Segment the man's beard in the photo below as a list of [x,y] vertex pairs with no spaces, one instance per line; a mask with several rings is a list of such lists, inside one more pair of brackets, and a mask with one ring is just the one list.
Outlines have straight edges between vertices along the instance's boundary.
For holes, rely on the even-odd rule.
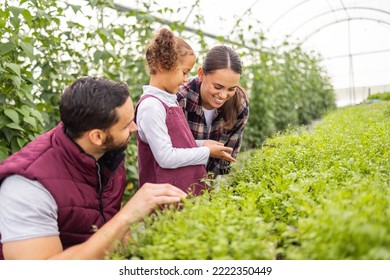
[[104,143],[104,147],[103,148],[105,152],[108,152],[121,153],[125,151],[128,145],[130,138],[131,134],[129,134],[129,137],[123,142],[119,143],[115,143],[113,138],[111,134],[109,132]]

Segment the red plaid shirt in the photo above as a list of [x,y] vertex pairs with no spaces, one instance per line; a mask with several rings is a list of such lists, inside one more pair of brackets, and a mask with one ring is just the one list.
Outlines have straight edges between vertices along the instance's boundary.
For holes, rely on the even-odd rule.
[[[209,139],[218,141],[229,147],[233,148],[232,156],[235,158],[239,152],[241,145],[243,131],[248,119],[249,111],[249,102],[245,95],[238,87],[236,93],[241,96],[241,108],[233,127],[230,129],[223,128],[225,122],[222,116],[221,110],[217,109],[214,114],[211,126],[207,129],[205,117],[202,107],[200,104],[200,82],[198,78],[194,77],[188,81],[185,85],[181,87],[177,97],[178,101],[184,112],[193,135],[196,140],[204,140]],[[209,158],[206,169],[217,175],[229,174],[230,169],[230,163],[224,160],[213,158]]]

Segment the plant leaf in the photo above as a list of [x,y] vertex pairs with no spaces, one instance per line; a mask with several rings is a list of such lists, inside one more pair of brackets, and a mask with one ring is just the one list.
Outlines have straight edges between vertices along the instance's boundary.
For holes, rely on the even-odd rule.
[[4,112],[5,115],[10,118],[13,122],[13,123],[18,124],[19,124],[19,116],[17,112],[15,110],[11,109],[5,109]]

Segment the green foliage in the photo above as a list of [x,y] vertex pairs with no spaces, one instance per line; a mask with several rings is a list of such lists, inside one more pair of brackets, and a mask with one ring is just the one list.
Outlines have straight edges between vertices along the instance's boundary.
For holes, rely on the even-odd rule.
[[0,9],[1,26],[0,67],[0,90],[2,93],[0,97],[0,161],[10,154],[18,150],[27,142],[37,136],[42,129],[45,121],[46,116],[39,111],[40,98],[35,96],[31,93],[36,81],[33,77],[33,72],[26,69],[33,63],[34,55],[33,45],[35,42],[25,29],[24,26],[28,27],[36,23],[32,15],[27,9],[23,9],[16,6],[12,6],[5,2]]
[[381,93],[372,94],[366,99],[371,100],[377,99],[380,100],[390,100],[390,92],[385,92]]
[[[157,213],[146,219],[145,224],[141,224],[132,231],[132,238],[128,245],[120,249],[111,256],[116,259],[252,259],[255,255],[258,260],[272,257],[273,245],[266,242],[262,243],[258,242],[268,235],[270,230],[269,226],[263,222],[256,212],[255,208],[248,204],[243,204],[241,198],[231,193],[221,193],[216,195],[199,197],[192,200],[185,200],[182,211],[176,211],[172,208]],[[244,221],[240,215],[246,216]],[[256,252],[252,248],[257,248]]]
[[234,166],[232,174],[220,186],[204,196],[186,200],[180,209],[168,208],[157,212],[132,228],[129,243],[118,249],[109,257],[115,259],[374,259],[390,259],[390,159],[390,139],[387,134],[390,129],[390,119],[387,114],[389,105],[382,102],[340,109],[328,114],[321,123],[312,128],[291,129],[266,140],[261,148],[241,154],[239,163]]
[[276,50],[270,50],[264,49],[260,50],[260,54],[253,53],[248,56],[256,55],[251,61],[250,65],[244,68],[246,75],[253,76],[250,86],[251,115],[248,121],[248,128],[245,132],[245,145],[248,147],[258,147],[268,137],[277,131],[281,131],[291,126],[304,125],[309,124],[314,120],[321,118],[326,112],[335,108],[335,103],[334,92],[326,73],[319,65],[320,59],[315,56],[307,54],[298,47],[293,48],[286,43],[283,47]]

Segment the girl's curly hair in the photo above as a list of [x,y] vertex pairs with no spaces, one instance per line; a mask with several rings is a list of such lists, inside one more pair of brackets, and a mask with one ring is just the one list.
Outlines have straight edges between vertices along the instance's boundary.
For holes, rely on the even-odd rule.
[[162,28],[152,39],[147,47],[146,52],[146,60],[148,69],[150,74],[156,74],[157,69],[159,68],[167,71],[171,71],[175,69],[184,56],[189,55],[195,55],[190,45],[180,38],[174,35],[172,31],[167,28]]

